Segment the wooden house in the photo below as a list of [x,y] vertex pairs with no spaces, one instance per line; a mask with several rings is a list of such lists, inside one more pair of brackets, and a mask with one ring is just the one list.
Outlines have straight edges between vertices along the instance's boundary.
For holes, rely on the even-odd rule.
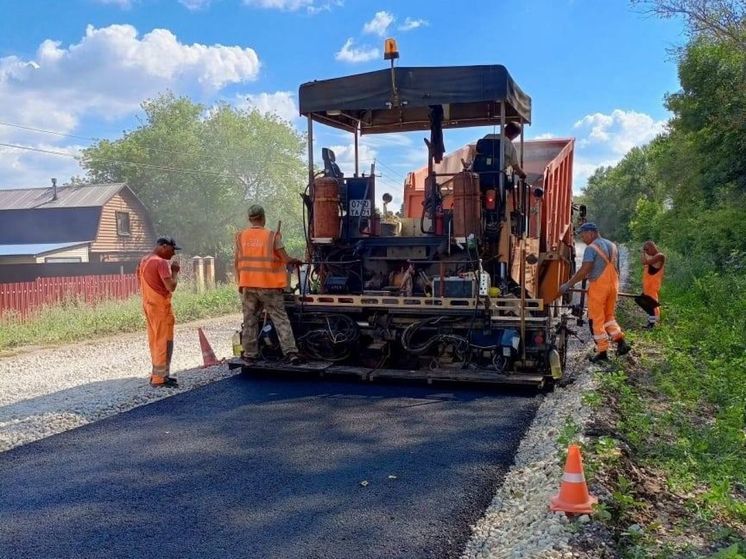
[[156,237],[152,221],[145,207],[130,188],[125,183],[116,183],[42,188],[0,190],[0,264],[98,262],[121,262],[139,259],[143,254],[152,250]]

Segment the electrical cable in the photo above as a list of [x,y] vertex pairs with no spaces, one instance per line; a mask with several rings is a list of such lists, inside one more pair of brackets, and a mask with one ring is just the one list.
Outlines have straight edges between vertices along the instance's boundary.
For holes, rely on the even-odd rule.
[[[243,180],[237,174],[226,171],[221,172],[195,169],[193,168],[183,168],[169,167],[153,164],[141,162],[136,162],[118,159],[106,158],[99,158],[100,161],[111,163],[126,165],[131,165],[135,167],[154,169],[169,172],[191,175],[202,175],[215,176],[221,178],[225,178]],[[82,156],[70,153],[8,143],[0,142],[0,147],[4,147],[70,158],[80,162]],[[285,176],[290,178],[290,175]]]
[[298,342],[303,348],[304,352],[319,360],[338,362],[343,361],[350,357],[360,336],[359,326],[351,318],[343,314],[313,313],[307,315],[306,320],[310,321],[314,319],[324,322],[325,326],[320,328],[316,328],[308,331],[298,338]]
[[[10,127],[28,131],[53,135],[61,137],[67,137],[75,139],[87,140],[93,142],[107,141],[113,144],[121,140],[110,140],[103,138],[90,137],[77,135],[51,130],[0,121],[0,126]],[[211,154],[207,153],[203,150],[171,150],[149,146],[141,146],[139,147],[153,153],[158,153],[171,156],[176,155],[195,155],[197,154],[206,156],[209,160],[218,161],[222,159],[219,154]],[[252,163],[261,163],[256,160],[252,160]]]

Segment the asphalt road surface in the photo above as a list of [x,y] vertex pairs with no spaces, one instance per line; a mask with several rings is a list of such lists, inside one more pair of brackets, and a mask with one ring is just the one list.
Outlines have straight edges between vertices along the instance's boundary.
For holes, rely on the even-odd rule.
[[375,384],[259,378],[238,376],[0,454],[0,558],[214,558],[456,558],[469,536],[469,526],[481,516],[508,467],[539,402],[534,392],[499,389],[460,390],[450,386]]

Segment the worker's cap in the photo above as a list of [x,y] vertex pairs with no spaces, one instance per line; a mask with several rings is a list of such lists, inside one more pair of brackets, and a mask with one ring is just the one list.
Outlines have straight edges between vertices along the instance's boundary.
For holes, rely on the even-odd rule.
[[597,232],[598,228],[595,223],[587,222],[581,225],[577,230],[576,228],[576,233],[589,232]]
[[181,247],[178,246],[173,238],[165,237],[160,237],[156,242],[157,245],[166,245],[170,246],[175,250],[181,250]]
[[254,204],[249,207],[248,212],[248,218],[259,218],[265,216],[265,212],[262,206],[257,204]]

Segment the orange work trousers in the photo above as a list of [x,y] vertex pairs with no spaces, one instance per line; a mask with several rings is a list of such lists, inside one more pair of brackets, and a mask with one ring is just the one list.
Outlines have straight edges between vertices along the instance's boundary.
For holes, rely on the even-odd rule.
[[143,303],[143,308],[147,324],[147,332],[152,364],[151,381],[158,383],[169,376],[173,350],[174,328],[175,320],[172,308],[170,296],[165,297],[149,287],[145,281],[141,281],[141,287]]
[[606,262],[604,270],[598,278],[589,282],[588,295],[588,315],[594,341],[598,352],[609,351],[609,338],[617,343],[624,339],[624,335],[615,317],[615,312],[618,296],[618,288],[619,278],[613,263],[594,243],[592,246]]
[[[649,266],[643,266],[643,271],[642,286],[643,294],[650,296],[656,301],[659,302],[659,294],[663,278],[663,270],[662,266],[655,274],[649,274]],[[660,321],[660,307],[656,307],[654,310],[654,314],[648,316],[649,323],[654,324]]]
[[143,304],[147,325],[147,330],[152,366],[151,380],[157,381],[169,376],[172,356],[175,318],[174,318],[170,300],[164,303],[151,301]]

